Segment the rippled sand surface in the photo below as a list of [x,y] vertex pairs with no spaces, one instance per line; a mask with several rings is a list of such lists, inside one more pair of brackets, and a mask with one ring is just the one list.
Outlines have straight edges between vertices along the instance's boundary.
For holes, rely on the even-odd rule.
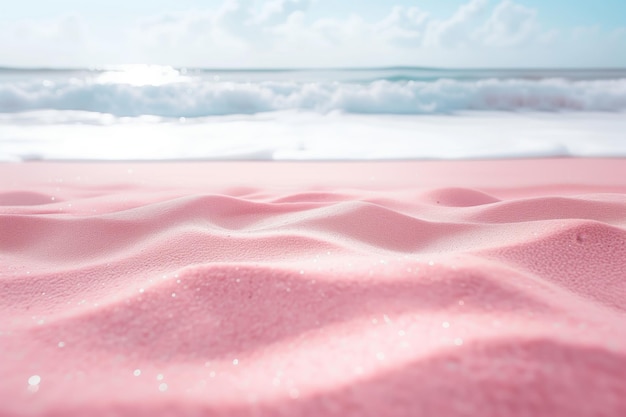
[[255,162],[132,164],[29,163],[0,164],[0,416],[257,416],[592,416],[626,416],[626,159],[545,159],[541,160],[361,163],[271,163]]

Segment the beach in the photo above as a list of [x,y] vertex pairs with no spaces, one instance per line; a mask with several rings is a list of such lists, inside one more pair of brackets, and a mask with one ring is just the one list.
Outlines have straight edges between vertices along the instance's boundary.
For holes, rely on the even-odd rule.
[[626,416],[626,161],[622,158],[538,158],[528,159],[348,162],[25,162],[0,164],[0,416],[416,416]]
[[0,17],[0,417],[626,417],[626,1],[553,0],[361,1],[301,0],[59,1],[28,0],[4,3]]

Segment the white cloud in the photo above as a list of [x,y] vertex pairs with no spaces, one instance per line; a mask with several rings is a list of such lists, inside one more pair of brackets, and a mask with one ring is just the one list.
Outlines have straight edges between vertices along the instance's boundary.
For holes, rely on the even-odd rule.
[[467,45],[473,42],[477,28],[480,24],[480,20],[485,14],[487,10],[488,0],[471,0],[470,2],[461,6],[454,14],[451,18],[441,21],[434,21],[430,22],[426,38],[426,43],[433,46],[452,47],[457,47]]
[[96,43],[91,37],[87,25],[80,16],[73,14],[62,16],[56,20],[36,21],[20,21],[13,24],[0,26],[0,54],[1,64],[14,62],[18,65],[33,66],[88,66],[93,54],[92,46]]
[[62,43],[77,44],[83,42],[86,36],[86,25],[79,16],[73,14],[64,16],[56,20],[41,22],[23,21],[13,26],[12,31],[15,38],[11,39],[16,42],[25,41],[38,41],[42,39],[49,39],[55,42]]
[[379,19],[365,20],[358,12],[345,17],[329,16],[315,19],[311,9],[316,0],[224,0],[219,7],[148,16],[136,21],[102,25],[95,31],[93,23],[74,15],[44,21],[0,22],[0,65],[28,65],[81,66],[133,63],[150,63],[183,66],[292,66],[421,65],[444,66],[539,65],[566,65],[581,59],[581,44],[602,65],[626,65],[626,59],[608,51],[611,46],[616,52],[626,49],[626,29],[608,32],[598,28],[557,29],[539,26],[537,10],[506,0],[491,3],[487,0],[468,0],[447,18],[435,19],[426,10],[416,7],[394,6]]
[[260,11],[255,15],[253,20],[258,23],[269,25],[282,23],[294,13],[297,12],[302,12],[308,9],[312,2],[312,0],[271,0],[264,4]]
[[253,0],[226,0],[213,16],[212,24],[219,28],[245,38],[249,33],[249,29],[252,25],[251,20],[253,16],[252,9],[254,4]]
[[486,44],[496,46],[509,46],[522,43],[530,38],[537,30],[536,16],[537,14],[536,10],[517,4],[509,0],[505,0],[494,9],[492,14],[480,32]]
[[418,46],[421,44],[425,29],[430,17],[429,14],[416,7],[412,7],[394,6],[389,15],[379,22],[374,25],[373,29],[381,36],[393,42],[397,42],[409,46]]

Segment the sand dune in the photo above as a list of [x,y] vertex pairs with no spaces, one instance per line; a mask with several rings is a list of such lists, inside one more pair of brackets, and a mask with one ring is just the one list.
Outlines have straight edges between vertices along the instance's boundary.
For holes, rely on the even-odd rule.
[[0,416],[194,416],[198,415],[371,416],[626,416],[626,160],[571,160],[361,163],[31,164],[0,164]]

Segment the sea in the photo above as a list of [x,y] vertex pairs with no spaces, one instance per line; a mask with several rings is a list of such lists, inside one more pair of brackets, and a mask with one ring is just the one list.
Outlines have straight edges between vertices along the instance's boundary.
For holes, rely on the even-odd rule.
[[61,160],[325,160],[454,159],[552,157],[626,157],[626,69],[447,69],[412,67],[310,69],[212,69],[141,65],[88,69],[0,68],[0,161]]

